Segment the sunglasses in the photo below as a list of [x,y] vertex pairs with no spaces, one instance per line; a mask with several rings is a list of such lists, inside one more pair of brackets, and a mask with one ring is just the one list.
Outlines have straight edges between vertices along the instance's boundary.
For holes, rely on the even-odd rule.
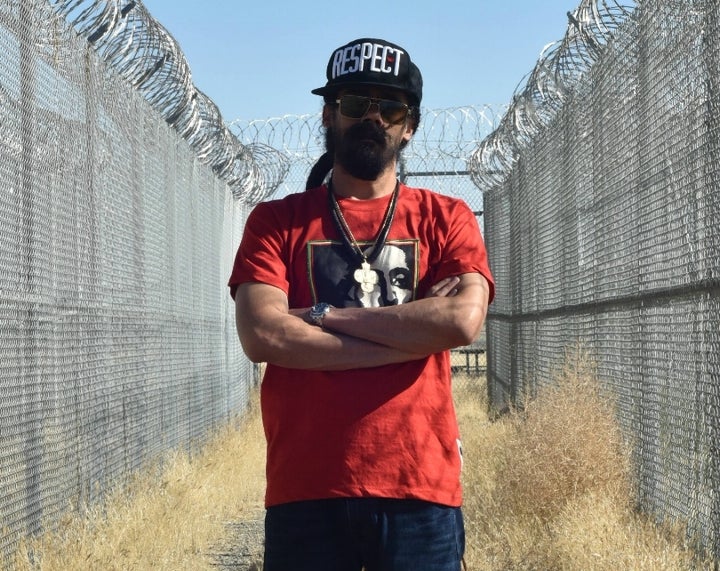
[[376,105],[381,117],[386,123],[393,124],[398,124],[403,122],[410,113],[410,107],[406,104],[399,101],[381,99],[349,94],[345,94],[335,101],[339,106],[340,113],[344,116],[353,119],[361,119],[368,113],[373,105]]

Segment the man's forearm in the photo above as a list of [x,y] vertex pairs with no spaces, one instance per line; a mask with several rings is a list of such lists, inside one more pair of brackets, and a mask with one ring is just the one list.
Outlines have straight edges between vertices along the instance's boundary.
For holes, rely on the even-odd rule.
[[467,274],[459,277],[449,278],[432,287],[427,298],[398,306],[375,308],[334,308],[323,318],[323,328],[307,323],[307,309],[288,309],[286,296],[274,287],[261,284],[245,284],[239,287],[236,295],[238,331],[243,348],[250,359],[256,362],[266,362],[289,368],[324,370],[341,370],[372,367],[415,360],[455,347],[468,344],[474,340],[484,320],[489,290],[486,280],[478,274]]
[[302,325],[308,328],[307,334],[292,338],[285,338],[281,344],[267,347],[261,360],[277,365],[290,368],[332,371],[374,367],[388,364],[405,362],[422,358],[426,355],[409,352],[385,345],[339,333],[324,330],[316,326],[303,323]]
[[355,368],[365,368],[420,359],[426,355],[401,350],[339,333],[326,331],[319,327],[307,323],[299,315],[288,312],[285,298],[274,288],[260,284],[240,286],[236,295],[236,322],[241,343],[246,354],[253,362],[265,362],[289,368],[325,370],[343,370]]

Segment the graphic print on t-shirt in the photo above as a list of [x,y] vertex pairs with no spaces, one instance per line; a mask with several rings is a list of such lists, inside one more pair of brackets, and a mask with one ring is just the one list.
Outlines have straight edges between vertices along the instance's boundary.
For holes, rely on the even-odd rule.
[[[308,243],[307,250],[310,285],[315,302],[325,302],[337,307],[376,307],[401,304],[414,300],[418,281],[418,240],[388,240],[378,256],[371,264],[371,268],[377,277],[371,291],[365,293],[353,276],[360,266],[357,258],[350,254],[342,243],[330,241],[316,241]],[[372,244],[359,243],[365,252]]]

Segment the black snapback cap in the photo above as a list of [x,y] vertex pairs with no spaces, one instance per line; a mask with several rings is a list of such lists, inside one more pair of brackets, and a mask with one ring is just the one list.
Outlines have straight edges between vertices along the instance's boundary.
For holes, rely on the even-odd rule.
[[419,106],[422,99],[422,77],[419,69],[411,60],[406,50],[395,44],[381,39],[369,38],[361,38],[350,42],[334,51],[329,60],[326,73],[327,81],[325,86],[312,90],[313,95],[331,96],[344,87],[360,85],[367,86],[389,87],[404,91],[408,96],[412,105]]

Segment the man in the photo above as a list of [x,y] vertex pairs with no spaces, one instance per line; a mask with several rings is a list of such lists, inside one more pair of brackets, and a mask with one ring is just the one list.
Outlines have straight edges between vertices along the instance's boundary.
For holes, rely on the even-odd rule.
[[[494,288],[476,218],[463,201],[399,184],[396,175],[398,156],[417,128],[422,91],[421,74],[404,48],[381,39],[363,38],[336,49],[327,66],[327,85],[312,92],[324,96],[323,120],[328,151],[319,163],[332,166],[332,177],[324,184],[325,168],[313,168],[308,191],[258,205],[249,216],[229,285],[236,301],[238,333],[243,347],[250,360],[268,363],[261,387],[261,405],[267,444],[267,465],[265,570],[358,571],[362,570],[458,571],[464,550],[460,479],[461,459],[459,434],[451,394],[449,349],[471,343],[480,332]],[[364,295],[361,305],[347,289],[360,290]],[[378,294],[394,278],[396,291]]]

